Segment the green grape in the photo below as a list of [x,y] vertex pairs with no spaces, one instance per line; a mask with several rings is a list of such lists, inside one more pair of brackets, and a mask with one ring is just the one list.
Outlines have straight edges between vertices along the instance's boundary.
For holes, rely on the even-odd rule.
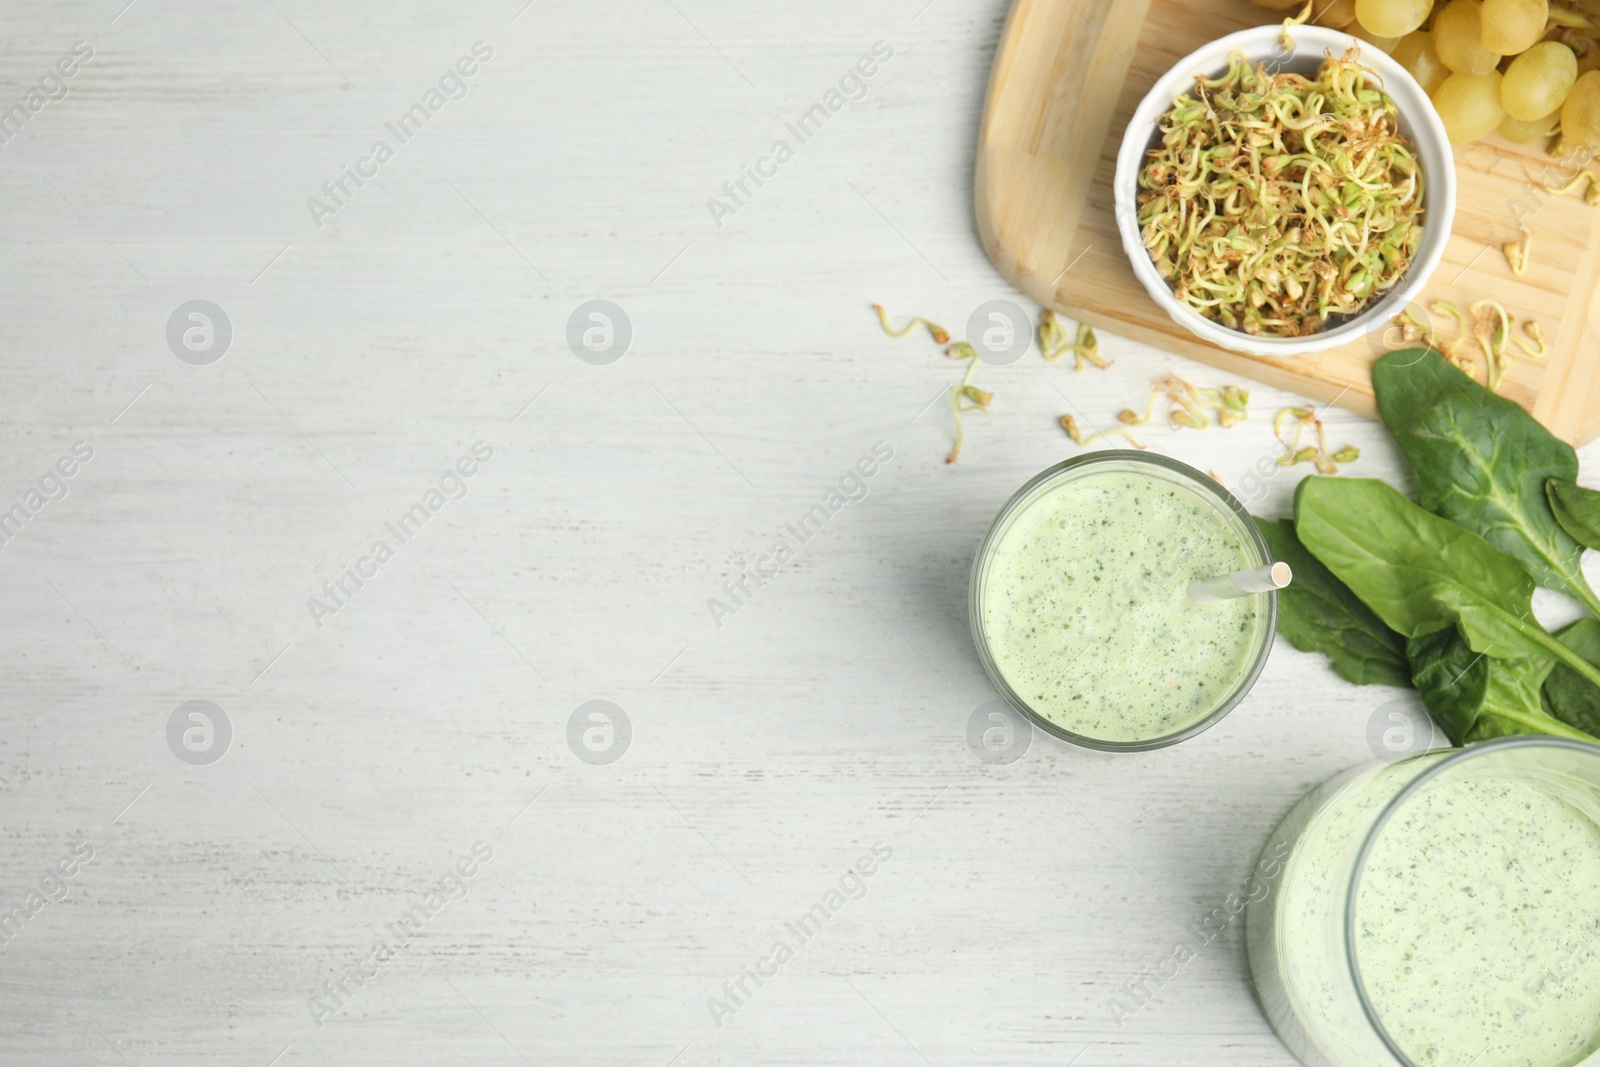
[[1443,64],[1454,73],[1473,75],[1486,74],[1497,66],[1501,55],[1481,45],[1482,21],[1474,0],[1453,0],[1434,16],[1431,31],[1434,48]]
[[1431,95],[1451,73],[1443,64],[1434,48],[1431,33],[1424,31],[1419,31],[1407,35],[1401,40],[1392,53],[1393,58],[1416,80],[1424,91]]
[[1600,147],[1600,71],[1588,71],[1578,78],[1561,109],[1561,133],[1569,151],[1585,147],[1592,149]]
[[1480,9],[1482,22],[1481,44],[1487,49],[1502,55],[1515,55],[1529,48],[1544,35],[1548,14],[1548,0],[1484,0]]
[[1313,8],[1312,23],[1337,29],[1346,29],[1355,19],[1355,10],[1356,0],[1313,0]]
[[1561,113],[1558,110],[1535,120],[1529,121],[1508,116],[1498,127],[1499,134],[1507,140],[1519,144],[1527,144],[1551,135],[1557,128]]
[[1514,58],[1506,70],[1501,87],[1502,101],[1508,114],[1514,118],[1531,121],[1559,109],[1578,77],[1577,58],[1570,48],[1558,41],[1542,41]]
[[1370,44],[1383,52],[1392,54],[1401,38],[1395,37],[1385,37],[1374,35],[1361,24],[1359,20],[1350,26],[1346,32]]
[[1456,73],[1447,78],[1433,96],[1433,104],[1443,123],[1450,141],[1456,144],[1466,143],[1495,130],[1506,117],[1500,95],[1502,76],[1498,71],[1478,75]]
[[1397,38],[1416,30],[1424,23],[1432,8],[1434,0],[1355,0],[1355,15],[1360,25],[1378,37]]

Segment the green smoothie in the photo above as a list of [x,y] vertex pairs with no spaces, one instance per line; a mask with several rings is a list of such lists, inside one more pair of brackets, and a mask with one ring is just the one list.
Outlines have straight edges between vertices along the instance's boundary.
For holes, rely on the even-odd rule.
[[1374,844],[1357,897],[1358,959],[1370,998],[1398,1045],[1419,1065],[1475,1063],[1500,1067],[1550,1067],[1578,1063],[1600,1043],[1600,982],[1595,981],[1600,950],[1600,828],[1565,802],[1524,783],[1491,780],[1448,783],[1421,796],[1397,815]]
[[1083,468],[1048,483],[1022,506],[992,545],[982,581],[981,637],[1000,676],[1036,714],[1078,736],[1114,742],[1147,741],[1179,732],[1207,717],[1232,695],[1263,652],[1266,598],[1254,595],[1203,607],[1189,602],[1185,592],[1191,581],[1260,565],[1259,551],[1245,540],[1241,522],[1216,498],[1167,473],[1146,474],[1108,464],[1111,469]]
[[1305,1061],[1347,1067],[1396,1064],[1357,999],[1351,947],[1372,1011],[1396,1046],[1419,1067],[1573,1067],[1600,1048],[1600,828],[1594,819],[1595,795],[1584,784],[1600,759],[1582,752],[1538,751],[1519,769],[1497,770],[1493,750],[1480,744],[1452,755],[1482,761],[1482,772],[1439,775],[1397,809],[1370,842],[1354,902],[1352,935],[1347,943],[1345,919],[1359,848],[1381,812],[1404,785],[1447,757],[1438,752],[1395,767],[1343,775],[1306,797],[1275,831],[1268,850],[1292,849],[1270,898],[1252,905],[1247,922],[1251,971],[1263,1008],[1286,1043]]

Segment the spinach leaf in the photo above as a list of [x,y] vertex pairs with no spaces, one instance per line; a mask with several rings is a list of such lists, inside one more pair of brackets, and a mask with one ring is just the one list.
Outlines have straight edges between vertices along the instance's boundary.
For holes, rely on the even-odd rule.
[[1600,616],[1600,601],[1583,576],[1579,564],[1582,548],[1557,521],[1545,492],[1546,481],[1574,482],[1579,466],[1574,448],[1550,433],[1519,405],[1480,385],[1431,349],[1410,349],[1386,354],[1373,367],[1373,382],[1380,413],[1417,475],[1421,506],[1468,529],[1523,564],[1539,584],[1568,593]]
[[[1544,683],[1544,693],[1550,713],[1567,724],[1600,736],[1600,690],[1563,664],[1558,664]],[[1591,663],[1600,664],[1600,622],[1593,619],[1581,619],[1556,634],[1561,643]]]
[[1471,650],[1461,638],[1454,626],[1431,633],[1419,635],[1408,640],[1407,650],[1413,681],[1433,719],[1455,745],[1462,745],[1475,723],[1487,692],[1489,669],[1489,658]]
[[1541,706],[1540,687],[1555,665],[1550,656],[1498,659],[1473,651],[1454,626],[1410,639],[1407,646],[1416,684],[1433,719],[1456,745],[1516,734],[1546,734],[1597,742],[1598,738],[1552,717]]
[[1572,727],[1549,715],[1542,706],[1541,685],[1554,666],[1554,661],[1545,656],[1511,660],[1489,659],[1489,682],[1483,707],[1477,722],[1467,738],[1467,743],[1496,737],[1527,733],[1542,733],[1596,742],[1600,740],[1584,731]]
[[1323,653],[1338,674],[1354,684],[1377,683],[1409,688],[1411,672],[1406,660],[1404,638],[1387,626],[1300,543],[1292,520],[1257,521],[1274,559],[1291,565],[1294,581],[1278,593],[1278,632],[1297,650]]
[[1579,486],[1574,483],[1551,480],[1546,485],[1547,496],[1553,512],[1561,527],[1579,543],[1591,549],[1600,550],[1600,492]]
[[1311,476],[1302,481],[1295,494],[1296,529],[1303,544],[1389,626],[1410,638],[1455,625],[1471,649],[1497,658],[1552,657],[1568,664],[1590,682],[1600,686],[1600,670],[1551,636],[1532,616],[1531,601],[1534,583],[1521,564],[1465,528],[1422,509],[1380,480]]

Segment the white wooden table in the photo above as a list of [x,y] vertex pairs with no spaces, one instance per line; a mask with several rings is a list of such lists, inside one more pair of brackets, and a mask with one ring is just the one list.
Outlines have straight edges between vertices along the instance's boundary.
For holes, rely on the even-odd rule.
[[[953,468],[940,394],[959,372],[926,338],[886,339],[867,306],[930,314],[959,332],[980,302],[1013,296],[984,259],[970,220],[970,150],[1004,0],[738,4],[711,0],[433,4],[19,0],[2,33],[5,106],[45,89],[0,153],[8,232],[0,251],[0,332],[5,354],[1,508],[24,507],[0,559],[4,656],[0,916],[23,909],[0,952],[0,1061],[18,1064],[805,1064],[1289,1064],[1250,998],[1237,922],[1119,1027],[1110,1006],[1240,884],[1271,825],[1304,789],[1368,755],[1366,723],[1393,691],[1355,688],[1281,643],[1251,698],[1201,739],[1147,756],[1099,756],[1040,738],[1013,764],[982,764],[966,744],[968,718],[991,696],[967,635],[965,580],[976,541],[1000,502],[1031,473],[1076,451],[1055,422],[1068,409],[1105,419],[1168,369],[1219,385],[1217,372],[1105,336],[1111,371],[1078,373],[1032,356],[979,375],[997,397]],[[1228,432],[1149,431],[1147,443],[1239,485],[1291,396],[1256,388],[1250,422]],[[894,457],[730,615],[709,608],[880,440]],[[632,333],[622,358],[600,366],[568,349],[568,318],[592,299],[622,308]],[[623,708],[631,734],[620,760],[587,763],[568,744],[570,718],[592,699]],[[1364,449],[1355,473],[1405,478],[1381,428],[1334,411],[1332,438]],[[194,299],[221,308],[231,339],[181,315],[170,346],[168,319]],[[828,92],[882,41],[873,70],[830,112]],[[1283,514],[1300,467],[1271,481],[1257,513]],[[463,857],[462,898],[429,897]],[[50,474],[80,440],[93,458]],[[787,926],[822,904],[805,941]],[[190,721],[189,700],[221,709]]]

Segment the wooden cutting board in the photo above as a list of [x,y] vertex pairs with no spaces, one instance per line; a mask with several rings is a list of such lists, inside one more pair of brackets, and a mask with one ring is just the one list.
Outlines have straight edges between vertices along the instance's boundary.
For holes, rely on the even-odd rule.
[[[1245,0],[1015,0],[994,63],[976,157],[975,198],[978,227],[991,260],[1023,293],[1067,316],[1285,389],[1375,415],[1369,366],[1385,346],[1378,336],[1312,356],[1274,359],[1229,352],[1194,337],[1161,312],[1136,280],[1120,242],[1113,216],[1112,178],[1117,150],[1129,116],[1155,80],[1196,47],[1238,29],[1280,21]],[[1518,236],[1513,201],[1536,207],[1525,182],[1559,184],[1559,169],[1538,144],[1518,147],[1495,136],[1457,150],[1458,208],[1449,246],[1420,303],[1445,299],[1462,308],[1486,296],[1499,299],[1514,318],[1538,320],[1549,346],[1544,359],[1518,355],[1500,390],[1531,410],[1553,432],[1578,445],[1600,436],[1600,335],[1595,291],[1600,272],[1600,210],[1576,195],[1538,197],[1544,204],[1525,220],[1534,234],[1532,265],[1523,277],[1513,277],[1500,246]],[[1444,341],[1458,334],[1453,320],[1434,318]],[[1462,351],[1477,351],[1469,338]]]

